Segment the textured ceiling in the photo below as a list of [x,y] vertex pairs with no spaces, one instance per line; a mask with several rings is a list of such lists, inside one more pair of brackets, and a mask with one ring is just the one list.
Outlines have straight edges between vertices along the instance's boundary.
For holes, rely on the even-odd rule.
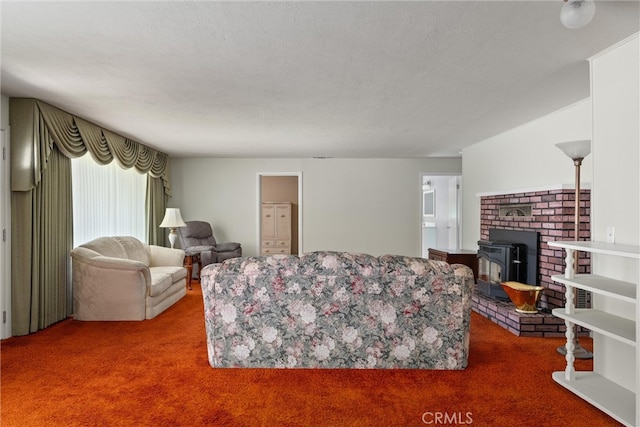
[[639,2],[598,1],[594,21],[580,30],[567,30],[559,21],[562,0],[548,1],[276,2],[2,2],[1,89],[3,95],[37,98],[174,156],[265,157],[379,157],[390,158],[458,155],[461,148],[590,96],[587,58],[640,30]]

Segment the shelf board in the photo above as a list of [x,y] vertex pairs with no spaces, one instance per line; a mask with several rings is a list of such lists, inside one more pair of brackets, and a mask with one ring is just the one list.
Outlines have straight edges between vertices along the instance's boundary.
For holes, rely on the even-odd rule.
[[572,286],[601,295],[618,299],[626,302],[635,303],[637,296],[637,286],[633,283],[617,280],[602,276],[587,274],[579,274],[568,280],[564,275],[553,275],[551,279],[562,284]]
[[610,337],[624,343],[636,347],[636,322],[598,310],[592,309],[576,309],[574,314],[567,314],[564,308],[557,308],[552,310],[553,315],[569,321],[573,323],[584,327],[593,331]]
[[597,253],[617,256],[640,259],[640,246],[636,245],[629,245],[610,243],[587,241],[551,241],[547,242],[549,246],[595,253]]
[[594,372],[575,372],[575,380],[571,381],[565,380],[565,371],[559,371],[552,374],[553,380],[591,404],[609,415],[618,421],[628,426],[636,426],[635,401],[635,394],[627,389]]

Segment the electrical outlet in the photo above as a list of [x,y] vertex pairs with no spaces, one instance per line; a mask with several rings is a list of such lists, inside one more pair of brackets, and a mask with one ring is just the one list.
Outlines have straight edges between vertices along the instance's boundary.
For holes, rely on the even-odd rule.
[[606,229],[606,242],[609,243],[615,243],[615,227],[613,226],[608,226]]

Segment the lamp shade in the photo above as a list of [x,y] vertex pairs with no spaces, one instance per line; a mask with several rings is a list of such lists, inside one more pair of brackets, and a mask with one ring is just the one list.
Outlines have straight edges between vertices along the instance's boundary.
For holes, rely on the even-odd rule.
[[578,29],[588,24],[593,18],[595,14],[595,4],[593,0],[566,0],[561,10],[560,19],[564,26],[570,29]]
[[181,217],[181,213],[179,208],[166,208],[165,215],[159,227],[164,228],[170,228],[185,227],[186,225]]
[[574,141],[569,141],[555,144],[560,149],[569,157],[574,160],[580,159],[584,159],[590,153],[591,141],[589,140],[578,140]]

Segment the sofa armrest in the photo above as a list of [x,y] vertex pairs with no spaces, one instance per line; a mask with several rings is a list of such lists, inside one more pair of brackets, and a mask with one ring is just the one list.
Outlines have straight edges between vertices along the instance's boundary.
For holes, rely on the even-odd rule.
[[146,314],[145,301],[150,292],[151,277],[149,267],[143,262],[120,258],[104,256],[92,250],[85,248],[75,248],[71,253],[73,264],[72,276],[73,280],[73,296],[74,318],[78,320],[143,320]]
[[461,264],[452,264],[451,267],[453,269],[455,277],[460,279],[464,286],[464,292],[472,294],[475,283],[473,272],[469,266]]
[[84,264],[89,268],[126,271],[140,272],[144,277],[147,284],[151,282],[149,267],[140,261],[104,256],[90,249],[80,247],[74,249],[71,253],[72,259],[76,262]]
[[150,267],[165,266],[183,266],[185,253],[184,250],[153,245],[149,245],[150,263]]

